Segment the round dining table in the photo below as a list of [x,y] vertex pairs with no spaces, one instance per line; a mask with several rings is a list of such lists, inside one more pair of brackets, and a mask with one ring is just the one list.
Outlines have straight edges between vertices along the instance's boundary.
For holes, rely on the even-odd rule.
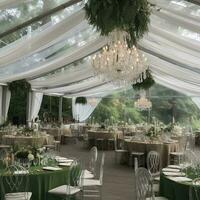
[[[32,195],[31,200],[59,200],[63,199],[58,196],[48,194],[48,191],[56,187],[67,184],[68,178],[69,167],[65,167],[60,170],[56,171],[51,171],[43,170],[42,167],[31,167],[29,170],[28,178],[29,182],[28,187],[28,192],[32,192]],[[4,185],[5,192],[9,192],[9,187],[4,183],[6,182],[2,180],[6,177],[4,176],[2,176],[0,172],[0,180],[1,184],[3,181]]]
[[168,177],[163,174],[161,174],[160,179],[160,196],[163,196],[170,200],[199,200],[200,198],[200,185],[198,185],[192,186],[192,190],[191,187],[192,182],[179,182],[172,180]]
[[96,146],[98,146],[98,140],[102,140],[103,142],[103,148],[104,150],[108,150],[108,141],[112,141],[113,145],[112,150],[114,149],[115,144],[114,144],[116,139],[118,139],[123,138],[123,134],[122,131],[116,130],[108,130],[100,129],[98,130],[89,130],[87,131],[88,137],[89,146],[90,148],[95,145]]
[[29,145],[33,146],[36,145],[40,147],[44,146],[42,145],[52,144],[53,142],[53,137],[51,135],[47,134],[40,134],[32,136],[16,135],[3,135],[2,138],[2,144],[7,145],[15,145],[20,144],[21,146],[25,145]]
[[169,158],[170,152],[174,152],[178,150],[179,149],[179,145],[178,141],[167,142],[151,141],[142,141],[130,139],[125,139],[124,141],[125,149],[128,150],[129,153],[136,152],[141,152],[145,154],[145,158],[149,152],[152,151],[156,151],[160,153],[161,163],[161,167],[164,167],[168,165],[169,163]]

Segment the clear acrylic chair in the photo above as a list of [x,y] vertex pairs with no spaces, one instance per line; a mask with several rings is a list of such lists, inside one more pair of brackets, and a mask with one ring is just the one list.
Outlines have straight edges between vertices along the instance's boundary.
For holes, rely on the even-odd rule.
[[68,178],[66,181],[66,185],[62,185],[50,190],[49,193],[50,194],[56,195],[62,197],[66,199],[73,199],[75,195],[81,192],[81,179],[82,181],[81,175],[82,177],[81,168],[81,163],[79,161],[75,160],[74,160],[71,165],[69,169]]
[[28,171],[23,167],[19,165],[12,165],[8,167],[7,167],[3,173],[2,176],[1,188],[1,192],[3,195],[3,199],[6,200],[30,200],[32,193],[30,192],[28,192],[29,184],[29,178]]
[[184,137],[183,135],[179,142],[179,147],[178,151],[174,152],[170,152],[170,164],[173,164],[178,165],[182,163],[184,155],[184,151],[186,150],[187,142],[187,136],[184,135]]
[[102,156],[100,166],[100,170],[99,179],[87,179],[83,177],[82,178],[83,197],[86,198],[84,197],[94,198],[98,198],[102,199],[102,193],[103,179],[104,167],[105,157],[105,153],[103,153]]
[[150,172],[153,177],[160,175],[161,162],[160,155],[157,151],[150,151],[147,156],[147,168],[149,172]]
[[147,156],[147,168],[152,177],[152,181],[154,182],[153,187],[154,192],[157,193],[159,192],[159,183],[158,183],[160,180],[160,175],[161,161],[160,154],[156,151],[150,151]]
[[96,146],[95,146],[90,149],[89,162],[89,168],[88,170],[86,169],[83,170],[84,178],[94,178],[96,175],[96,165],[98,157],[98,151]]
[[163,197],[156,197],[154,196],[152,179],[151,175],[147,169],[145,168],[139,167],[141,168],[136,169],[135,175],[136,185],[136,199],[139,200],[167,200],[167,198]]
[[185,165],[182,167],[192,166],[193,166],[193,167],[199,163],[198,157],[197,156],[194,151],[190,150],[191,149],[186,149],[183,156],[183,161],[182,165]]
[[115,150],[115,163],[117,163],[124,164],[127,160],[127,158],[126,158],[128,154],[128,150],[124,149],[124,142],[122,143],[120,143],[120,148],[118,148],[118,140],[119,139],[115,138],[115,144],[114,142]]
[[0,149],[0,161],[2,161],[6,158],[7,154],[7,150],[5,149]]

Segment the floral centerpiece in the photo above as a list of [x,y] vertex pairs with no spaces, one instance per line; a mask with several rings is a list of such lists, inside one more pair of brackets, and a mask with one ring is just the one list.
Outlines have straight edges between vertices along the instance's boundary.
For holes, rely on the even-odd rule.
[[32,128],[26,127],[20,130],[19,128],[18,133],[19,134],[26,136],[30,136],[34,134],[34,130]]
[[152,125],[147,131],[145,135],[151,139],[151,140],[159,138],[160,134],[161,136],[162,129],[158,126],[156,126]]
[[182,127],[178,125],[174,125],[172,129],[172,135],[175,136],[182,136],[183,132],[183,131]]
[[45,148],[38,148],[33,146],[21,147],[15,146],[13,152],[14,156],[16,160],[23,163],[24,162],[28,162],[32,164],[32,165],[37,163],[37,165],[40,165],[42,160],[44,156],[43,157],[45,150]]

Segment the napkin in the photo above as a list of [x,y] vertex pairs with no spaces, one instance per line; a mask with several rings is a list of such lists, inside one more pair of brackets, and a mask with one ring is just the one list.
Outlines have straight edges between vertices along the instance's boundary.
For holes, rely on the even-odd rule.
[[54,167],[48,166],[46,167],[41,168],[44,170],[55,171],[63,170],[61,169],[63,168],[58,167]]
[[64,163],[60,163],[57,165],[62,166],[71,166],[72,162],[68,162]]
[[170,179],[177,182],[191,182],[192,180],[192,179],[185,177],[169,177],[169,179]]
[[20,175],[27,174],[30,172],[27,170],[22,170],[20,171],[16,171],[15,170],[14,175],[19,175],[22,174]]

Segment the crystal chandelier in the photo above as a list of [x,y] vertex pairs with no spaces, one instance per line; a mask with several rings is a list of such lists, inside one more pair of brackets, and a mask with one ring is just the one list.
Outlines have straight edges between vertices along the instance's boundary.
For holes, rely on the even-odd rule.
[[143,54],[139,52],[135,46],[129,47],[127,43],[128,35],[126,32],[118,31],[113,31],[108,38],[108,44],[103,48],[101,52],[93,56],[92,63],[95,73],[95,75],[99,76],[101,80],[106,81],[110,81],[115,84],[120,85],[127,85],[135,83],[140,81],[141,76],[145,77],[145,72],[148,67],[147,60]]
[[141,96],[135,103],[135,107],[140,110],[147,110],[152,108],[152,102],[148,100],[145,96]]

